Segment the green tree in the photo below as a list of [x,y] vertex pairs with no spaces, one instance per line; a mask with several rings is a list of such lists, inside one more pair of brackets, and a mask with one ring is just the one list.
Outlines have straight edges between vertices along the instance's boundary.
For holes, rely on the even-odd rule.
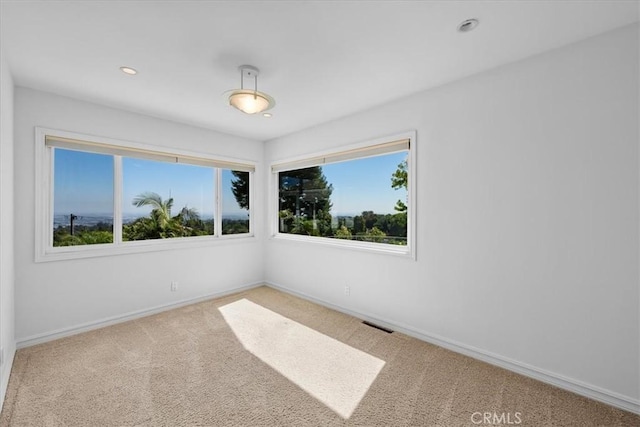
[[345,225],[341,225],[336,231],[334,236],[335,238],[351,240],[352,238],[352,234],[349,230]]
[[406,245],[407,229],[407,212],[400,212],[393,214],[377,214],[372,211],[363,211],[361,215],[358,215],[353,218],[353,227],[351,231],[355,234],[357,240],[380,242]]
[[150,214],[151,218],[156,224],[159,230],[163,231],[169,228],[171,221],[171,211],[173,204],[173,197],[163,201],[161,196],[153,192],[146,192],[134,197],[132,204],[136,207],[151,206],[152,210]]
[[[394,190],[403,189],[408,190],[408,166],[406,158],[398,165],[396,171],[392,174],[391,179],[392,184],[391,185]],[[407,212],[407,206],[402,200],[398,200],[394,209],[399,212]]]
[[111,231],[97,230],[98,226],[94,226],[90,228],[81,226],[77,228],[84,227],[72,236],[66,227],[61,226],[54,230],[53,243],[54,247],[98,244],[111,243],[113,242],[113,235]]
[[[407,216],[406,212],[402,213],[398,213],[390,216],[388,224],[388,228],[387,235],[402,237],[407,238]],[[406,240],[402,240],[402,244],[406,244]]]
[[330,197],[333,191],[333,186],[327,182],[320,166],[306,168],[279,173],[279,205],[280,231],[284,232],[322,236],[329,236],[333,234],[330,211],[332,206]]
[[201,219],[199,214],[195,208],[189,208],[186,206],[181,209],[180,213],[173,218],[174,221],[178,221],[181,226],[184,227],[182,231],[183,235],[203,235],[210,234],[205,231],[206,227],[204,223]]
[[222,220],[222,235],[230,234],[234,234],[249,233],[249,221],[244,219],[230,219],[226,218]]
[[386,236],[386,234],[381,230],[376,227],[374,227],[370,229],[365,233],[364,241],[367,241],[379,243],[383,242],[383,241]]
[[231,183],[232,188],[232,192],[239,206],[244,209],[249,209],[249,173],[240,171],[232,171],[234,178]]
[[172,197],[164,200],[156,193],[150,192],[146,192],[134,197],[132,204],[137,207],[149,206],[153,207],[148,217],[139,218],[129,224],[123,225],[123,236],[124,240],[138,240],[157,239],[203,235],[212,234],[212,230],[209,224],[204,224],[196,210],[185,206],[181,210],[176,216],[172,216],[171,212],[174,202]]

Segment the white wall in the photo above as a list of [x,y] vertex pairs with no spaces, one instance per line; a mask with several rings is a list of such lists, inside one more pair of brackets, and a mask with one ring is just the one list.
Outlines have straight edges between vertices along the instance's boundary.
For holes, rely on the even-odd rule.
[[[615,399],[614,403],[638,410],[640,371],[639,332],[638,27],[634,25],[509,65],[267,143],[265,153],[266,163],[412,129],[417,130],[417,235],[417,262],[397,257],[275,239],[265,240],[265,279],[272,284],[401,327],[416,334],[484,358],[598,398]],[[351,296],[343,296],[344,284],[351,286]]]
[[[34,263],[34,166],[34,126],[40,126],[136,142],[176,148],[259,162],[263,159],[263,143],[127,112],[42,92],[18,87],[15,92],[15,160],[18,167],[15,172],[15,211],[16,335],[18,344],[41,336],[95,322],[188,299],[219,293],[260,282],[263,278],[261,243],[262,224],[256,224],[256,238],[221,242],[205,247],[76,260]],[[262,213],[261,182],[257,182],[255,212],[258,218]],[[170,292],[170,281],[179,281],[179,292]]]
[[14,108],[14,89],[12,77],[6,60],[0,52],[0,346],[4,351],[3,362],[0,366],[0,407],[1,409],[9,379],[12,362],[15,351],[14,324],[14,220],[13,212],[14,192],[13,134]]

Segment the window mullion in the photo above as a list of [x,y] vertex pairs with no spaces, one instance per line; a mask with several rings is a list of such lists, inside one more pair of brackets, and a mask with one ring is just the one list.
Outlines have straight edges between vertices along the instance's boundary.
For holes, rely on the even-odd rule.
[[214,184],[215,192],[215,205],[214,222],[215,236],[218,237],[222,236],[222,168],[215,168],[215,180]]
[[248,197],[249,207],[248,211],[249,221],[249,225],[248,230],[250,234],[255,234],[254,223],[254,177],[255,173],[248,173],[249,185],[249,193]]
[[46,189],[46,211],[47,223],[44,229],[45,232],[44,239],[47,248],[53,246],[54,203],[53,193],[54,189],[55,163],[54,158],[55,154],[53,148],[45,148],[44,155],[45,153],[45,160],[49,167],[49,173],[47,174],[45,183]]
[[122,202],[123,180],[122,156],[114,155],[114,178],[113,189],[114,193],[113,208],[113,240],[115,245],[122,244]]

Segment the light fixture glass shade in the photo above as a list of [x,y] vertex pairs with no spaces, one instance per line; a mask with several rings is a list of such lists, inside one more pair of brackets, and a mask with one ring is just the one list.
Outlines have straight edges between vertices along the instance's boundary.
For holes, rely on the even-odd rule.
[[229,103],[230,105],[247,114],[256,114],[267,110],[273,107],[275,103],[271,97],[265,93],[249,90],[234,90],[229,97]]

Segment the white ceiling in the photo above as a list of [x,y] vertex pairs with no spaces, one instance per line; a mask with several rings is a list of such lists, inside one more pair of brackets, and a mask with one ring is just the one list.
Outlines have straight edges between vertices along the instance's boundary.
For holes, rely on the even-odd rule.
[[[526,1],[114,1],[1,1],[1,43],[16,84],[264,141],[366,109],[426,89],[638,21],[639,2],[606,0]],[[260,67],[259,88],[277,99],[272,118],[245,115],[227,105],[221,93],[240,86],[238,65],[249,64]],[[478,18],[481,24],[469,34],[456,32],[457,24],[468,18]],[[127,76],[118,70],[123,64],[140,70],[137,76]]]

